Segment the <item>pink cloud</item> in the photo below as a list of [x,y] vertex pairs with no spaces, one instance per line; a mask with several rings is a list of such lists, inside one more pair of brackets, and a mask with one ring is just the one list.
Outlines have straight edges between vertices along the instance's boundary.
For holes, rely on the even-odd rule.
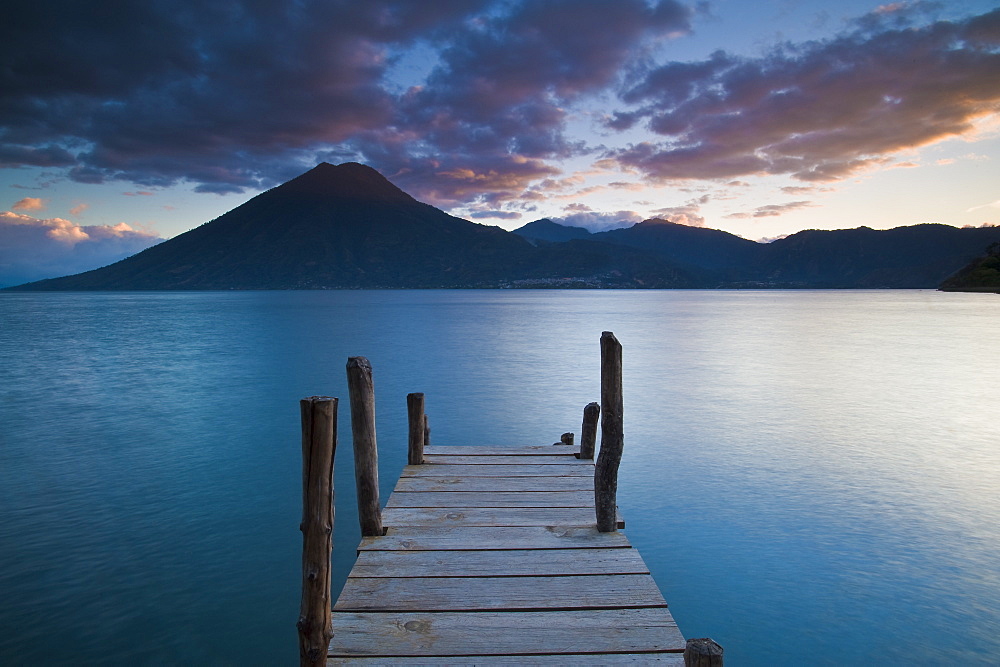
[[13,212],[0,212],[0,287],[85,271],[112,263],[129,256],[161,241],[155,234],[136,230],[125,223],[109,226],[81,226],[68,220],[57,218],[41,219]]
[[45,208],[45,201],[40,198],[26,197],[21,199],[12,205],[11,210],[18,211],[37,211]]
[[[611,127],[628,127],[644,119],[652,131],[666,138],[662,143],[644,142],[608,152],[625,167],[636,168],[652,179],[725,179],[754,174],[787,174],[807,182],[831,182],[891,163],[892,154],[974,132],[977,121],[996,112],[1000,94],[997,84],[996,24],[1000,19],[999,10],[964,22],[940,22],[901,30],[870,14],[857,30],[828,40],[780,46],[762,58],[742,58],[719,52],[699,63],[671,63],[654,69],[623,95],[623,101],[639,107],[614,115]],[[894,21],[906,19],[895,8],[889,13]]]

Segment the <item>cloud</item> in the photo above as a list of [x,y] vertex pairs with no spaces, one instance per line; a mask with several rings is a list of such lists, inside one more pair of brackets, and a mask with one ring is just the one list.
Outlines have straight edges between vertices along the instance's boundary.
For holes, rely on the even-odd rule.
[[1000,209],[1000,199],[992,202],[967,209],[966,212],[968,213],[972,212],[986,208],[993,208]]
[[583,227],[592,232],[599,232],[617,228],[630,227],[642,221],[643,217],[637,212],[626,210],[612,212],[597,212],[583,211],[559,218],[555,217],[550,218],[555,222],[568,226]]
[[0,212],[0,287],[14,285],[41,279],[77,273],[107,265],[129,256],[161,241],[155,234],[139,231],[124,223],[111,226],[81,226],[68,220],[57,218],[41,219],[13,212]]
[[485,219],[490,218],[497,219],[516,220],[523,217],[521,213],[519,212],[496,210],[484,210],[470,213],[469,216],[474,219]]
[[122,195],[132,197],[139,196],[153,196],[155,193],[148,191],[136,191],[134,192],[123,192]]
[[82,214],[85,210],[89,208],[89,205],[85,203],[80,203],[69,210],[70,214],[74,216],[78,216]]
[[720,51],[700,62],[674,62],[652,68],[620,97],[630,107],[614,114],[608,124],[621,129],[643,122],[663,140],[643,142],[607,152],[624,167],[638,169],[651,179],[727,179],[756,174],[788,174],[807,183],[836,181],[889,163],[893,153],[972,133],[978,120],[997,113],[1000,90],[995,81],[1000,64],[1000,10],[959,22],[941,21],[917,27],[910,23],[912,16],[897,8],[870,15],[852,31],[830,39],[799,44],[782,44],[759,58],[742,58]]
[[37,211],[45,208],[45,201],[39,198],[25,197],[18,201],[12,205],[12,210],[19,211]]
[[[4,92],[4,130],[0,137],[0,166],[40,165],[58,167],[71,179],[84,183],[126,181],[146,189],[190,182],[198,192],[228,193],[270,187],[295,176],[330,154],[363,161],[401,180],[417,198],[441,205],[511,201],[534,179],[559,175],[546,161],[586,152],[584,143],[566,138],[567,106],[616,84],[625,65],[643,54],[646,43],[690,30],[691,10],[675,0],[557,0],[541,3],[519,0],[437,0],[431,4],[401,0],[319,0],[210,3],[180,2],[82,5],[71,0],[57,0],[43,5],[22,2],[5,13],[6,38],[0,44],[0,87]],[[420,85],[405,88],[394,78],[402,61],[431,53]],[[474,173],[479,192],[470,191],[463,169]]]
[[767,217],[778,217],[788,212],[801,209],[816,206],[811,201],[795,201],[779,204],[766,205],[757,208],[752,212],[748,213],[744,212],[730,214],[724,217],[735,219],[762,218]]
[[0,150],[0,164],[68,166],[70,178],[89,183],[123,180],[142,185],[168,185],[187,180],[209,191],[268,187],[301,172],[304,165],[312,166],[315,148],[344,141],[360,131],[385,128],[393,115],[394,101],[382,81],[395,49],[457,29],[470,14],[484,9],[488,3],[476,0],[445,0],[437,2],[310,0],[294,3],[272,0],[250,3],[101,3],[85,6],[71,0],[55,0],[43,6],[24,2],[5,11],[5,39],[0,42],[0,89],[4,90],[4,126]]
[[658,217],[662,217],[673,223],[696,227],[704,227],[706,222],[704,217],[699,214],[700,207],[689,205],[674,207],[664,207],[653,211]]

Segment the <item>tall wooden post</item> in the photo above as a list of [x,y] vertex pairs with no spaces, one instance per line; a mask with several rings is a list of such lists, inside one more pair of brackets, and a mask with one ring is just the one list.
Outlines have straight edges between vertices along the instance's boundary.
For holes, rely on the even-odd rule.
[[425,447],[431,445],[430,436],[431,430],[429,424],[429,418],[425,413],[423,417],[424,431],[424,443]]
[[426,420],[424,411],[425,403],[424,393],[409,393],[407,397],[409,435],[408,440],[408,465],[419,465],[423,463],[423,454],[425,442],[425,433]]
[[583,419],[581,430],[581,440],[578,458],[583,459],[593,459],[595,451],[598,426],[598,421],[600,413],[600,405],[596,402],[591,402],[584,408]]
[[374,390],[371,365],[365,357],[349,357],[347,365],[347,374],[350,402],[358,509],[362,536],[382,536],[384,532],[382,526],[379,497],[377,444],[376,440]]
[[302,565],[303,573],[300,615],[297,624],[299,635],[300,663],[303,667],[325,665],[332,635],[331,618],[331,585],[330,578],[332,539],[335,512],[334,507],[333,464],[337,441],[337,398],[314,396],[300,400],[303,462],[303,515],[300,529],[303,534],[303,550]]
[[594,484],[596,513],[598,530],[602,532],[612,532],[616,530],[616,510],[617,476],[623,448],[622,347],[612,332],[603,332],[601,339],[601,446],[596,463]]
[[696,639],[687,639],[684,655],[684,663],[685,667],[723,667],[723,649],[720,645],[710,638],[698,638]]

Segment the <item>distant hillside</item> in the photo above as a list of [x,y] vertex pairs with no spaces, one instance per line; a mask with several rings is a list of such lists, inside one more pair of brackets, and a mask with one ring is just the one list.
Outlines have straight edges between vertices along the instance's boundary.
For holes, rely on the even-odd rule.
[[986,254],[975,259],[958,272],[947,279],[941,284],[940,289],[946,291],[1000,292],[1000,242],[995,242],[988,247]]
[[512,232],[530,241],[563,242],[587,238],[592,235],[588,230],[580,227],[562,225],[546,218],[528,223]]
[[761,251],[762,245],[723,231],[679,224],[656,218],[652,218],[628,228],[615,229],[591,235],[593,239],[640,249],[653,254],[670,263],[691,269],[699,270],[704,274],[714,276],[714,280],[737,279],[745,268],[752,265]]
[[768,283],[825,288],[935,288],[946,278],[981,253],[982,249],[994,241],[1000,241],[1000,228],[961,229],[941,224],[921,224],[880,231],[862,227],[856,229],[827,231],[811,230],[803,231],[765,245],[760,264],[751,272],[757,280]]
[[934,288],[1000,239],[1000,228],[961,229],[932,224],[877,231],[866,227],[833,231],[805,231],[768,244],[759,244],[719,230],[686,226],[657,219],[597,234],[544,219],[527,224],[514,233],[457,218],[412,198],[371,168],[356,163],[322,164],[293,180],[261,194],[212,221],[112,265],[85,273],[8,288],[18,290],[189,290],[514,287],[661,288],[798,287],[819,288]]

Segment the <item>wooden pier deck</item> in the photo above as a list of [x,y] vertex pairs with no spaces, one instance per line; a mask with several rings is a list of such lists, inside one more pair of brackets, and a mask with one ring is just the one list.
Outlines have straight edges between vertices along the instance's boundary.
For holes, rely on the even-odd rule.
[[595,523],[594,460],[577,458],[574,445],[512,447],[460,446],[425,447],[422,465],[407,465],[381,516],[386,535],[362,538],[356,563],[333,609],[331,642],[326,664],[683,664],[685,642],[641,556],[620,531],[599,532]]

